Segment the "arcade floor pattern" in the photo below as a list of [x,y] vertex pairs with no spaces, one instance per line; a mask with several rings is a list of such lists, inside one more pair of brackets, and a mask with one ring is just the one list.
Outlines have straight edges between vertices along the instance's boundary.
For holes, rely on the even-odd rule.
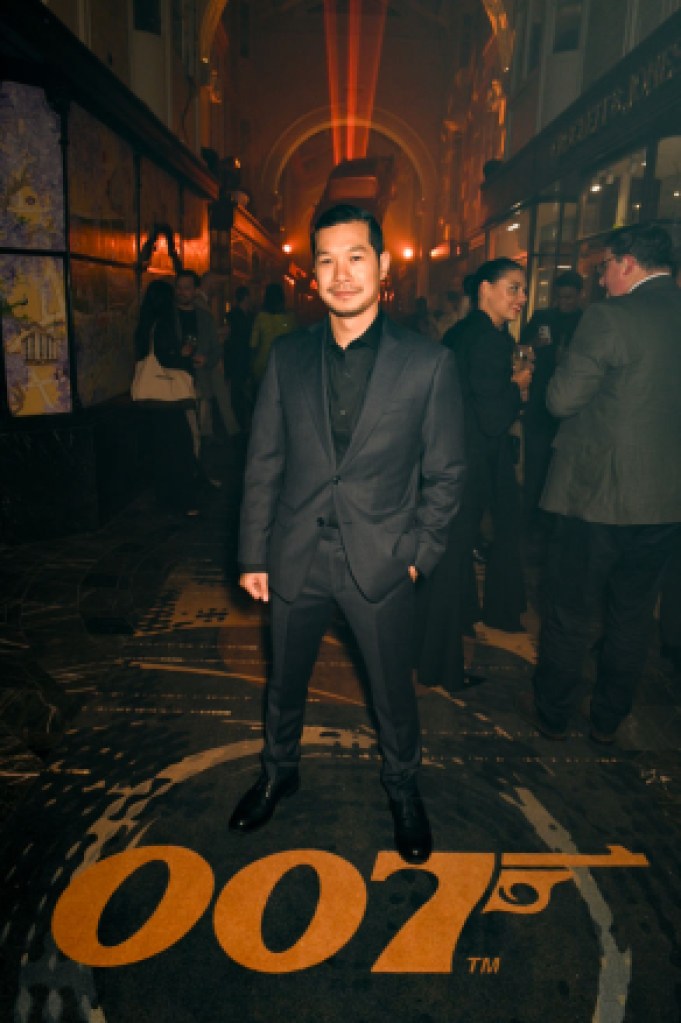
[[531,678],[535,615],[522,637],[480,632],[466,653],[485,682],[454,693],[418,688],[425,754],[420,786],[434,827],[435,854],[423,868],[409,868],[396,857],[372,724],[351,643],[340,620],[327,635],[310,687],[300,792],[281,804],[267,828],[247,836],[226,829],[232,806],[258,771],[262,689],[267,670],[266,611],[248,601],[231,583],[237,492],[225,462],[224,486],[197,521],[160,516],[144,497],[95,534],[1,550],[0,652],[5,702],[14,683],[69,699],[69,723],[39,756],[6,729],[0,742],[0,1020],[9,1023],[327,1023],[375,1023],[388,1017],[410,1023],[672,1023],[681,1021],[681,782],[679,681],[653,645],[635,712],[613,749],[596,747],[576,714],[566,743],[548,742],[517,716],[513,701]]

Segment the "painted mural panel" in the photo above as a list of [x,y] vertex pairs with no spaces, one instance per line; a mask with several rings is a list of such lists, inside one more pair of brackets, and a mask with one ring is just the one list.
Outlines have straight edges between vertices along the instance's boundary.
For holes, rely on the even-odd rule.
[[63,211],[63,175],[59,117],[48,104],[41,88],[5,81],[0,87],[0,244],[4,247],[64,250],[65,245]]
[[72,408],[66,324],[63,262],[61,258],[30,255],[0,255],[0,312],[6,374],[7,397],[11,414],[17,417],[71,412]]
[[183,234],[184,238],[183,261],[185,266],[200,274],[208,271],[210,264],[210,246],[207,201],[185,187],[183,194]]
[[142,247],[150,237],[156,239],[153,258],[151,264],[155,272],[172,274],[175,270],[168,248],[164,229],[169,228],[176,251],[180,251],[180,190],[178,181],[172,177],[151,161],[143,158],[140,165],[141,180],[140,203],[140,226]]
[[133,270],[106,266],[74,259],[71,265],[72,307],[77,360],[78,395],[83,406],[89,407],[128,393],[134,366],[134,353],[133,336],[138,310],[135,275]]
[[74,104],[69,113],[69,134],[68,167],[70,207],[70,243],[72,252],[122,262],[133,262],[136,257],[136,231],[135,180],[133,152],[129,145],[100,122]]

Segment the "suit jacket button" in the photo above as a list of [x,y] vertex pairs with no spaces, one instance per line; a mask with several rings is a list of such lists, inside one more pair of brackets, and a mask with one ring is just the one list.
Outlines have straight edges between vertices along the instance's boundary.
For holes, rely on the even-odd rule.
[[338,485],[340,482],[340,476],[336,475],[335,477],[334,475],[333,481],[334,485]]

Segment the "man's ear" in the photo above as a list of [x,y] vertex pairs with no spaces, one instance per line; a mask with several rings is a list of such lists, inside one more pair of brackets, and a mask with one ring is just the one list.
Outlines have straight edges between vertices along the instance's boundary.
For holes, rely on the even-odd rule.
[[380,279],[385,280],[388,274],[390,263],[390,255],[386,250],[379,255],[379,263]]

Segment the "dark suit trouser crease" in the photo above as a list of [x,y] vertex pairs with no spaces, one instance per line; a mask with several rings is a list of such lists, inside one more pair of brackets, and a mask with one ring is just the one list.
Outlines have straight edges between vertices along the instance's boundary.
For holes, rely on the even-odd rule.
[[300,743],[308,684],[322,639],[336,605],[341,608],[354,635],[365,663],[370,685],[372,703],[378,726],[378,738],[384,761],[380,777],[391,799],[416,790],[415,777],[421,754],[417,704],[411,676],[412,633],[414,613],[414,588],[405,566],[405,580],[378,603],[369,602],[359,590],[350,572],[339,537],[321,538],[302,591],[292,603],[288,603],[273,592],[271,597],[273,670],[266,690],[264,768],[270,780],[280,779],[296,769],[300,756]]
[[416,585],[415,640],[416,645],[414,661],[419,682],[428,686],[439,686],[452,691],[464,688],[464,656],[462,635],[468,608],[466,587],[468,582],[467,573],[472,566],[471,552],[476,530],[477,518],[464,495],[462,507],[450,525],[445,552],[429,577],[419,579]]
[[596,681],[591,700],[591,721],[602,732],[613,732],[631,710],[635,689],[646,660],[653,613],[666,563],[671,554],[680,525],[619,526],[588,523],[581,520],[557,516],[548,558],[547,605],[540,635],[538,663],[534,681],[536,703],[542,716],[552,727],[561,729],[566,726],[581,680],[582,664],[592,635],[592,625],[600,611],[602,615],[602,632],[598,647]]

